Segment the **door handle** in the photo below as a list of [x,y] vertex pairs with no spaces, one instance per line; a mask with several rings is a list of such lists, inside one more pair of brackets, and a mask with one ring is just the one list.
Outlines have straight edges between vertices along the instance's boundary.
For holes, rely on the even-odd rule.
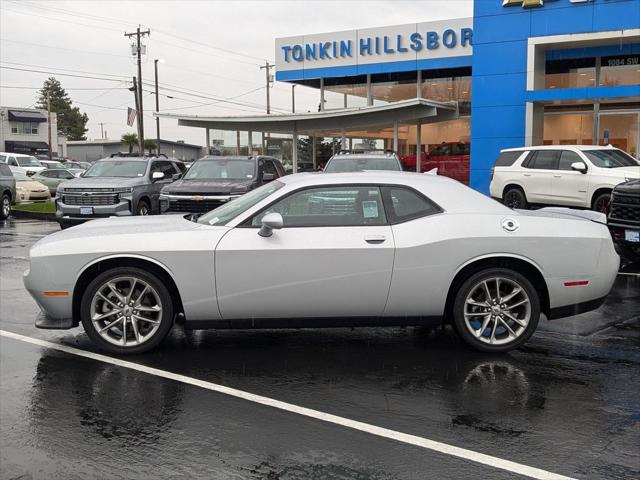
[[365,236],[365,241],[370,244],[380,244],[384,242],[385,242],[386,238],[384,235],[368,235],[370,236]]
[[562,178],[562,175],[553,175],[554,178]]
[[528,177],[529,177],[532,175],[528,173],[524,173],[523,176]]

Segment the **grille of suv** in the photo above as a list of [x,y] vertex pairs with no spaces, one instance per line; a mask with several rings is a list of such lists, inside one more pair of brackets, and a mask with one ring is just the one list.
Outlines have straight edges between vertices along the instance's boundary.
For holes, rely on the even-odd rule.
[[631,226],[640,226],[640,196],[617,193],[614,192],[610,208],[609,219],[619,224],[627,224]]
[[175,212],[200,213],[205,213],[218,207],[225,203],[218,200],[201,200],[199,201],[187,199],[175,200],[170,201],[168,212]]
[[68,205],[81,206],[95,206],[114,205],[119,202],[118,195],[116,194],[84,195],[72,194],[74,195],[64,194],[63,197],[63,203]]

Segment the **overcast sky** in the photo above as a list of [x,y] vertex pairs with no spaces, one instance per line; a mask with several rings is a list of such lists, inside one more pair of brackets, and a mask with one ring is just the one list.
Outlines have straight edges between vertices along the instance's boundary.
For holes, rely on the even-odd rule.
[[[143,41],[147,46],[142,80],[153,82],[153,59],[164,59],[159,66],[160,83],[170,88],[198,92],[199,97],[163,90],[160,100],[161,111],[203,115],[243,115],[264,113],[265,97],[265,74],[258,66],[266,59],[274,61],[274,41],[276,37],[472,16],[472,2],[465,0],[441,1],[424,0],[420,1],[153,1],[20,1],[0,0],[0,60],[4,67],[113,78],[113,81],[56,75],[77,106],[89,116],[89,139],[101,138],[101,121],[110,138],[119,138],[121,134],[134,129],[126,125],[126,108],[133,105],[133,95],[122,81],[136,74],[136,66],[130,55],[130,41],[123,36],[124,31],[134,31],[138,24],[151,30],[151,37]],[[0,101],[3,106],[28,107],[35,103],[37,90],[51,73],[38,73],[2,68],[0,72]],[[204,144],[204,130],[177,126],[176,120],[162,120],[162,138]],[[272,90],[272,103],[275,113],[291,109],[291,86],[277,81]],[[304,87],[296,87],[296,111],[316,110],[319,102],[317,90]],[[155,124],[151,115],[156,101],[150,92],[144,95],[146,136],[155,137]],[[216,98],[236,97],[243,105],[214,103]]]

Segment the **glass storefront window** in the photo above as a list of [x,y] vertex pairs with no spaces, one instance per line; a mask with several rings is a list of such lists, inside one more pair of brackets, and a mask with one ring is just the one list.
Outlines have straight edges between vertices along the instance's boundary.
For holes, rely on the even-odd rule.
[[545,89],[552,89],[592,87],[596,86],[596,58],[591,58],[547,61],[545,71]]
[[345,94],[346,96],[346,107],[359,107],[367,105],[367,79],[366,75],[359,75],[359,76],[336,78],[329,78],[325,79],[325,110],[345,108]]
[[591,145],[593,134],[593,113],[592,112],[560,113],[546,113],[544,119],[544,139],[543,143],[546,145]]
[[417,98],[417,72],[407,72],[383,74],[376,74],[371,76],[371,84],[372,96],[374,105],[381,105],[393,102]]
[[640,53],[633,55],[628,55],[601,57],[601,68],[599,78],[599,86],[606,86],[629,85],[640,85]]
[[440,71],[440,75],[449,73],[449,76],[441,76],[435,77],[433,71],[425,71],[423,74],[423,79],[421,87],[421,98],[437,101],[458,101],[460,114],[465,115],[470,114],[471,104],[471,77],[470,72],[462,71]]
[[636,158],[639,158],[638,153],[639,119],[640,113],[636,112],[628,113],[608,113],[600,115],[598,143],[602,145],[610,144],[627,152]]

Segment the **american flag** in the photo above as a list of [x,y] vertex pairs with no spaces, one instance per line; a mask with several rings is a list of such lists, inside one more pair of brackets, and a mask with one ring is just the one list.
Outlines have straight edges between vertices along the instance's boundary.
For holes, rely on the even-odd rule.
[[128,126],[132,126],[135,120],[137,112],[136,110],[129,107],[128,106],[127,120],[127,124]]

